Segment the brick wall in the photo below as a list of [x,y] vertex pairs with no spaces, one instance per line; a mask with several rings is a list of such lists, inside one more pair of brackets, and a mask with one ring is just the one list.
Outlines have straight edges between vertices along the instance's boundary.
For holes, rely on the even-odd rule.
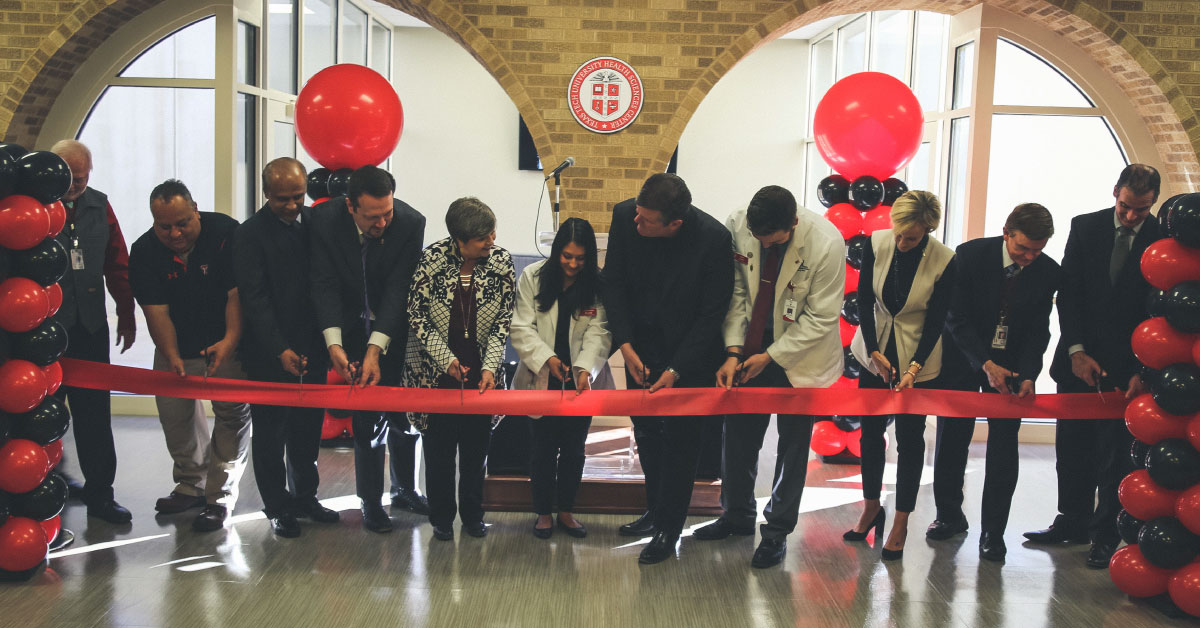
[[[612,202],[634,195],[646,175],[664,168],[687,122],[707,92],[736,62],[762,44],[798,26],[833,15],[878,9],[924,9],[955,13],[983,1],[1036,21],[1088,51],[1125,91],[1156,138],[1169,182],[1200,187],[1196,150],[1200,145],[1200,0],[728,0],[395,0],[382,0],[425,20],[460,43],[493,74],[520,110],[546,163],[554,163],[571,154],[578,161],[564,195],[567,211],[604,225]],[[6,141],[30,142],[54,99],[81,60],[129,18],[162,0],[93,0],[74,2],[0,0],[0,128]],[[631,63],[643,79],[646,97],[643,111],[632,127],[613,135],[592,134],[577,124],[566,107],[566,83],[579,64],[596,56],[617,56]]]

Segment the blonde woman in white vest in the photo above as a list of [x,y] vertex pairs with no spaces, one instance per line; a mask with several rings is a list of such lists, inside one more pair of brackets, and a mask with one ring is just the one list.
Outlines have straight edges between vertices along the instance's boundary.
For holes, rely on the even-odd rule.
[[[863,259],[858,289],[861,322],[850,348],[864,368],[859,380],[859,388],[893,388],[897,393],[913,387],[931,387],[941,368],[941,336],[949,306],[955,271],[954,251],[929,236],[940,223],[941,207],[937,197],[926,191],[909,191],[894,202],[891,212],[893,229],[875,231]],[[909,516],[915,505],[923,464],[925,415],[895,415],[897,468],[895,515],[893,525],[882,551],[885,561],[902,558]],[[843,535],[846,540],[863,540],[873,527],[878,538],[886,516],[880,500],[885,457],[884,434],[889,416],[863,416],[861,435],[862,481],[865,506],[857,526]]]

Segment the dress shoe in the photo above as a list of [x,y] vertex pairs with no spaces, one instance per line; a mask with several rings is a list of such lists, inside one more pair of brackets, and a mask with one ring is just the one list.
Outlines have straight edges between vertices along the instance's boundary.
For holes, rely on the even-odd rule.
[[1061,515],[1056,518],[1054,523],[1047,529],[1026,532],[1022,535],[1031,542],[1041,544],[1083,544],[1091,542],[1086,528],[1068,524],[1065,518]]
[[1094,569],[1108,569],[1112,557],[1116,550],[1116,544],[1105,543],[1101,542],[1095,542],[1091,546],[1086,562],[1087,566]]
[[761,541],[752,558],[751,567],[761,569],[772,567],[780,563],[785,558],[787,544],[786,537],[778,538],[770,538],[764,537]]
[[362,524],[364,528],[370,531],[378,533],[390,533],[393,529],[392,523],[388,515],[379,504],[373,504],[363,503],[361,507],[362,517]]
[[275,517],[270,517],[269,519],[272,530],[276,536],[284,538],[295,538],[300,536],[301,530],[299,523],[294,515],[285,513]]
[[639,556],[638,563],[647,565],[660,563],[674,555],[676,551],[676,547],[679,540],[679,535],[661,531],[657,531],[650,542],[641,552]]
[[990,532],[983,532],[980,537],[979,544],[979,554],[981,558],[996,562],[1003,562],[1006,555],[1006,546],[1001,534]]
[[543,539],[547,539],[551,538],[553,531],[553,526],[542,528],[537,527],[537,522],[535,519],[533,530],[533,534],[536,538]]
[[398,508],[410,511],[416,514],[425,515],[429,515],[429,509],[427,497],[419,493],[413,489],[400,489],[400,491],[391,497],[391,507]]
[[177,514],[195,508],[201,507],[205,505],[207,500],[202,496],[196,496],[188,495],[173,491],[166,497],[157,499],[155,506],[155,510],[162,514]]
[[311,519],[312,521],[320,523],[337,523],[340,519],[340,515],[337,511],[324,507],[320,502],[314,499],[297,502],[292,507],[294,517]]
[[693,532],[693,538],[700,540],[718,540],[726,538],[732,535],[747,536],[751,536],[755,533],[754,526],[742,527],[736,526],[722,517],[711,523],[697,529]]
[[226,507],[218,504],[210,504],[205,506],[201,513],[192,521],[192,529],[197,532],[210,532],[218,530],[223,527],[227,515],[227,511]]
[[877,539],[882,532],[886,517],[886,511],[881,507],[872,521],[865,531],[859,532],[853,529],[848,531],[843,534],[843,539],[849,541],[864,541],[873,528]]
[[453,540],[454,536],[453,528],[450,526],[441,526],[433,525],[433,537],[438,540],[443,541],[449,541]]
[[938,541],[947,540],[959,534],[967,533],[969,526],[965,518],[957,521],[949,521],[935,520],[928,526],[926,534],[927,539]]
[[477,522],[469,523],[464,523],[462,527],[465,533],[476,538],[482,538],[487,536],[487,525],[481,521]]
[[630,523],[620,526],[617,533],[621,536],[641,537],[653,535],[655,531],[654,518],[650,512],[646,512],[636,520]]
[[73,544],[75,540],[75,535],[71,530],[64,528],[60,528],[58,535],[49,543],[48,550],[52,552],[65,548]]
[[575,527],[568,526],[560,519],[556,518],[556,525],[570,536],[574,538],[585,538],[587,535],[587,529],[582,523],[576,522],[578,525]]
[[100,503],[87,505],[87,515],[90,517],[95,517],[113,524],[125,524],[131,522],[132,516],[129,510],[125,508],[115,501],[110,499]]
[[56,471],[65,479],[68,489],[68,497],[75,499],[82,499],[84,495],[84,484],[73,477],[59,471]]

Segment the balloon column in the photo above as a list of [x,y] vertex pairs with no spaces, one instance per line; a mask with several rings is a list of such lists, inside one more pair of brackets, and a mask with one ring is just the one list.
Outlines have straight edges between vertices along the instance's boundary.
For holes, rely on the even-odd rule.
[[[891,228],[891,204],[909,189],[904,182],[892,176],[912,159],[919,147],[924,121],[919,101],[905,84],[888,74],[864,72],[848,76],[834,84],[817,106],[814,118],[814,133],[818,149],[825,160],[838,174],[822,179],[817,188],[818,199],[826,209],[825,216],[840,232],[847,244],[846,282],[840,327],[844,356],[843,376],[833,388],[854,388],[862,368],[848,348],[859,324],[861,307],[870,315],[871,304],[859,304],[857,289],[863,255],[875,230]],[[811,444],[813,451],[826,458],[858,460],[861,418],[853,416],[840,416],[815,424]]]
[[58,282],[67,270],[68,254],[54,238],[65,225],[66,210],[59,200],[71,185],[71,172],[61,157],[47,151],[29,152],[15,144],[0,145],[0,247],[0,325],[7,349],[0,360],[0,580],[30,579],[46,562],[49,544],[59,532],[59,515],[67,498],[67,485],[61,476],[50,472],[62,457],[61,438],[68,428],[70,416],[66,407],[53,395],[62,381],[62,371],[57,361],[67,348],[67,331],[52,318],[62,304],[62,292]]
[[1133,400],[1126,408],[1125,421],[1135,440],[1131,453],[1136,470],[1124,478],[1118,489],[1123,509],[1118,517],[1118,528],[1127,545],[1113,555],[1109,574],[1118,588],[1132,597],[1167,596],[1177,607],[1194,616],[1200,615],[1200,387],[1200,193],[1173,196],[1160,210],[1159,217],[1170,238],[1160,240],[1147,249],[1141,260],[1142,273],[1157,291],[1149,307],[1156,316],[1145,321],[1134,333],[1131,342],[1135,354],[1146,368],[1143,372],[1149,392]]

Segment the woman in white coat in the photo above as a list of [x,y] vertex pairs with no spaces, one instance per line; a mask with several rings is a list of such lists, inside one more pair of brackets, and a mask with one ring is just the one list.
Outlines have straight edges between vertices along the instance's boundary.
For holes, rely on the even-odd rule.
[[[572,390],[574,395],[593,388],[612,388],[612,379],[606,362],[611,352],[611,336],[606,327],[605,313],[599,299],[599,274],[596,238],[591,224],[581,218],[569,218],[559,228],[548,258],[525,267],[518,283],[511,338],[521,362],[513,381],[514,389],[539,390]],[[573,517],[574,502],[584,466],[585,442],[592,417],[545,416],[532,418],[531,427],[531,484],[533,509],[538,516],[532,533],[539,538],[550,538],[554,524],[551,514],[557,506],[557,526],[571,536],[579,538],[586,536],[586,528]]]

